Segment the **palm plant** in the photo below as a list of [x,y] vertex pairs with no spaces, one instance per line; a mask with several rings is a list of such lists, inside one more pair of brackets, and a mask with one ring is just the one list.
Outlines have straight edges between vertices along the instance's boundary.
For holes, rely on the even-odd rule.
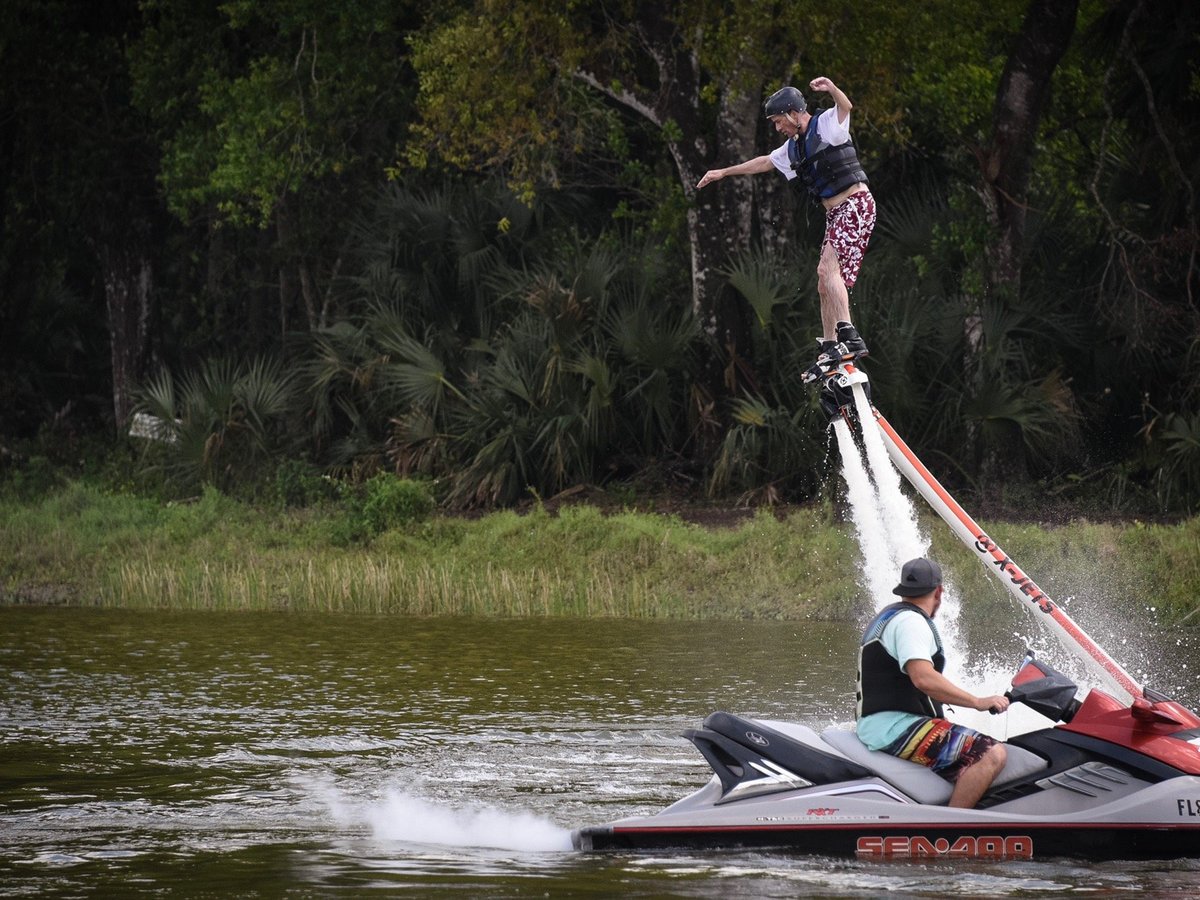
[[371,342],[367,328],[349,321],[342,321],[308,335],[308,345],[299,368],[299,375],[310,406],[308,415],[315,449],[335,467],[347,466],[364,452],[369,452],[383,437],[375,388],[381,357]]
[[[530,270],[510,270],[505,278],[493,280],[504,296],[526,307],[491,344],[494,351],[479,371],[480,397],[470,404],[474,442],[484,435],[505,434],[505,444],[490,440],[484,447],[493,456],[505,445],[516,463],[506,471],[529,473],[529,484],[543,491],[556,491],[571,483],[602,480],[622,460],[639,459],[686,441],[686,394],[700,328],[688,308],[661,300],[662,264],[654,253],[615,252],[605,243],[574,240]],[[466,477],[477,478],[485,463],[477,454]]]
[[[854,294],[855,315],[863,320],[872,350],[870,365],[877,400],[916,444],[958,463],[968,477],[986,480],[997,475],[1020,478],[1049,473],[1085,458],[1080,405],[1073,370],[1093,340],[1087,321],[1077,310],[1078,296],[1045,278],[1027,279],[1022,297],[982,296],[963,287],[972,284],[972,265],[944,235],[953,229],[971,229],[945,201],[945,188],[927,184],[894,193],[882,207],[868,262]],[[1052,236],[1032,245],[1049,249]]]
[[647,282],[628,286],[615,297],[600,325],[600,334],[613,361],[613,393],[618,399],[623,441],[643,454],[654,454],[657,448],[668,447],[682,451],[686,436],[688,386],[693,380],[701,332],[698,320],[689,307],[674,307],[653,297],[653,283]]
[[820,424],[807,405],[798,409],[775,408],[760,397],[745,397],[734,401],[731,426],[727,429],[708,482],[709,495],[719,495],[737,489],[742,491],[744,499],[771,504],[781,502],[788,495],[809,496],[820,482],[823,456],[819,451],[819,442],[815,437],[820,431]]
[[396,307],[409,329],[418,333],[428,330],[438,340],[468,341],[491,333],[505,309],[496,305],[497,294],[490,282],[498,274],[511,267],[521,268],[527,254],[537,251],[544,215],[544,199],[532,208],[521,203],[497,183],[458,185],[420,191],[392,181],[380,192],[373,207],[353,226],[351,274],[345,282],[352,306],[363,300]]
[[165,369],[138,391],[138,409],[156,418],[164,432],[163,469],[168,479],[189,488],[206,483],[223,489],[253,478],[257,466],[264,465],[287,446],[290,438],[288,417],[293,405],[294,381],[278,360],[259,359],[247,364],[213,358],[177,380]]
[[[452,392],[451,374],[465,369],[494,328],[499,308],[490,282],[500,270],[519,264],[537,231],[537,215],[494,185],[458,186],[420,192],[394,182],[383,189],[371,210],[354,226],[352,274],[344,280],[345,305],[355,312],[344,320],[304,338],[302,376],[311,396],[311,421],[318,452],[332,468],[369,473],[386,462],[393,449],[402,457],[401,468],[429,469],[442,454],[436,414],[447,392]],[[407,436],[402,448],[388,447],[396,429]]]
[[1180,509],[1190,514],[1200,505],[1200,414],[1173,413],[1164,417],[1157,435],[1157,447],[1160,464],[1155,467],[1154,485],[1161,509]]
[[323,448],[342,451],[326,459],[343,467],[370,458],[403,472],[418,471],[442,477],[450,504],[510,503],[530,489],[552,493],[569,484],[602,478],[613,455],[639,453],[686,435],[684,397],[698,329],[693,317],[656,297],[665,267],[653,252],[638,252],[613,239],[587,240],[572,234],[554,242],[540,240],[543,208],[528,209],[491,188],[422,195],[392,187],[380,201],[372,227],[362,230],[358,273],[347,282],[359,314],[311,337],[303,374],[313,396],[312,423]]
[[756,313],[752,333],[756,391],[734,399],[730,412],[730,420],[707,482],[710,495],[735,490],[769,503],[781,500],[786,495],[810,495],[821,479],[824,455],[820,448],[824,422],[816,402],[816,392],[802,383],[801,374],[811,363],[815,344],[811,339],[816,311],[816,287],[813,267],[805,267],[798,273],[792,265],[782,265],[756,250],[736,260],[725,272],[729,284]]

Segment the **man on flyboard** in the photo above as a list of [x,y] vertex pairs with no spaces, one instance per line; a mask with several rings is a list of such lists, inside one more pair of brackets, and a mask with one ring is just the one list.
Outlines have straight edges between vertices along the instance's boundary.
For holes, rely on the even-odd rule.
[[829,93],[836,105],[812,116],[800,91],[788,85],[771,95],[764,104],[765,114],[786,141],[773,152],[729,167],[707,171],[697,185],[698,189],[729,175],[759,174],[777,168],[790,182],[799,177],[808,194],[826,209],[826,225],[817,272],[823,332],[816,361],[803,375],[805,382],[813,382],[839,362],[868,355],[866,344],[850,321],[849,290],[855,284],[876,219],[875,203],[849,133],[849,116],[853,105],[845,94],[827,77],[817,77],[810,82],[810,89]]

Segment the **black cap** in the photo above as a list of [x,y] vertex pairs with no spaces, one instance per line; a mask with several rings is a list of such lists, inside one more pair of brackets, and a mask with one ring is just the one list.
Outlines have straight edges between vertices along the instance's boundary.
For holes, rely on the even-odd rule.
[[893,590],[894,594],[904,597],[919,597],[928,594],[942,584],[942,572],[936,563],[924,558],[916,558],[905,563],[902,568],[900,582]]

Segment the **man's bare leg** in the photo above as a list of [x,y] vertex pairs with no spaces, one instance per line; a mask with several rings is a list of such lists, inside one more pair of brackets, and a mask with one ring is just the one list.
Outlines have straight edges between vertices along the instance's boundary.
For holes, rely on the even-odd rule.
[[851,322],[848,291],[845,285],[838,260],[831,244],[824,242],[817,270],[823,334],[824,339],[837,341],[837,322]]
[[977,762],[964,770],[955,784],[948,806],[955,808],[973,808],[978,802],[1005,765],[1006,759],[1006,748],[1001,744],[996,744]]

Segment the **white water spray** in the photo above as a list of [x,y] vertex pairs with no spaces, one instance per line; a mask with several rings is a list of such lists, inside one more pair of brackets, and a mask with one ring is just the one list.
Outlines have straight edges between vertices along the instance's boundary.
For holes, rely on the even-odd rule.
[[[864,428],[863,435],[870,472],[846,421],[839,417],[833,424],[841,458],[851,516],[862,557],[862,576],[876,612],[897,599],[891,592],[896,583],[903,563],[911,559],[927,555],[930,541],[921,533],[915,509],[900,487],[899,474],[892,465],[876,429]],[[943,610],[938,619],[939,629],[947,643],[957,637],[958,600],[944,595]],[[859,420],[873,423],[873,417]]]
[[486,806],[458,808],[440,805],[398,790],[388,791],[378,801],[366,802],[347,799],[335,789],[317,787],[318,791],[334,819],[344,825],[369,827],[376,839],[406,844],[433,845],[456,848],[481,848],[528,852],[558,852],[572,849],[570,832],[543,818],[522,810],[503,810]]
[[876,609],[883,608],[879,598],[887,597],[894,582],[892,578],[897,567],[880,564],[880,560],[891,560],[892,554],[880,509],[879,497],[864,466],[863,461],[847,423],[840,417],[834,420],[833,426],[842,462],[842,472],[846,485],[851,518],[859,545],[862,561],[861,572]]
[[[860,450],[847,423],[839,416],[833,424],[841,459],[850,511],[863,561],[862,579],[877,612],[897,599],[892,593],[904,561],[928,555],[930,541],[922,532],[914,505],[901,489],[901,475],[890,460],[864,392],[856,389],[854,393],[864,447]],[[1010,661],[988,659],[972,664],[967,645],[960,632],[961,600],[953,583],[944,584],[942,603],[936,622],[948,654],[946,676],[978,696],[1004,692],[1014,671]],[[1016,706],[1006,718],[958,708],[947,714],[954,720],[1000,738],[1045,725],[1044,717]]]
[[386,794],[382,802],[368,809],[368,820],[378,838],[409,843],[436,844],[463,847],[481,847],[523,851],[558,851],[571,849],[570,832],[526,811],[510,811],[487,807],[454,809],[440,806],[400,792]]
[[879,499],[879,505],[892,553],[891,560],[897,572],[906,561],[926,554],[930,542],[920,533],[917,515],[911,501],[901,492],[901,476],[892,463],[877,427],[868,427],[874,420],[874,414],[864,390],[853,390],[859,420],[869,425],[862,429],[863,443]]

